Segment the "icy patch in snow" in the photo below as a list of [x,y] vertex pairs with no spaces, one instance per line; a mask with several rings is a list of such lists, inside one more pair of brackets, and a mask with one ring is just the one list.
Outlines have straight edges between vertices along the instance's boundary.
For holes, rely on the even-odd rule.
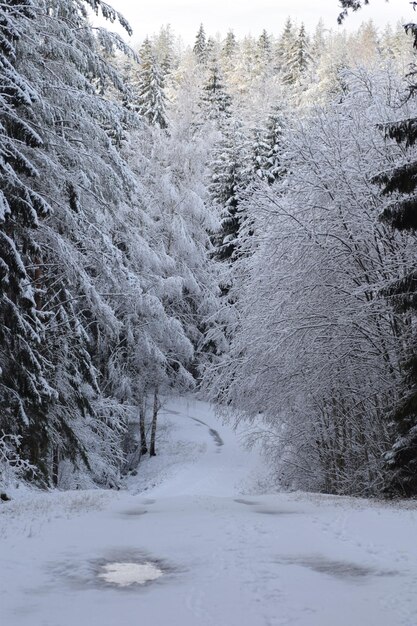
[[362,564],[358,564],[350,562],[333,560],[318,556],[313,556],[309,557],[288,557],[277,560],[279,563],[288,564],[299,565],[320,574],[325,574],[344,579],[351,578],[364,578],[372,575],[377,576],[395,576],[399,572],[388,570],[377,570]]
[[250,506],[259,505],[259,502],[246,499],[242,498],[237,498],[233,500],[235,501],[233,502]]
[[105,570],[98,574],[98,576],[108,583],[123,587],[129,586],[135,584],[141,584],[158,579],[163,575],[163,571],[151,562],[137,563],[126,562],[126,563],[119,562],[105,564],[102,569]]
[[280,508],[259,508],[261,509],[256,509],[256,513],[258,513],[268,515],[292,515],[300,513],[300,511],[289,510]]

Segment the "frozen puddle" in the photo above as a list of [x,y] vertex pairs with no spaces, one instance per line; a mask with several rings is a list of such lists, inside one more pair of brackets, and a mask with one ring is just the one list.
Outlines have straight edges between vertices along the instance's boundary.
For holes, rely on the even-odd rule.
[[150,562],[139,563],[125,562],[116,562],[112,563],[108,563],[102,567],[102,571],[97,576],[107,583],[116,585],[120,587],[125,587],[136,584],[144,584],[159,578],[163,575],[163,571],[157,566]]

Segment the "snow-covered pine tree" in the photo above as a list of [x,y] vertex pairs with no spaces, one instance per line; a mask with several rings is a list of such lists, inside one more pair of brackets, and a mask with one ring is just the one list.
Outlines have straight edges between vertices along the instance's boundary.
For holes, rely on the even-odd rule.
[[403,63],[405,67],[412,62],[411,55],[412,57],[412,39],[405,31],[401,23],[397,23],[394,28],[389,24],[387,25],[382,34],[381,42],[382,54]]
[[[386,456],[388,470],[387,491],[392,494],[410,496],[417,496],[417,337],[414,333],[411,341],[406,350],[407,358],[404,364],[404,390],[401,402],[397,406],[393,414],[393,426],[397,437],[392,450]],[[406,159],[394,169],[376,176],[373,180],[382,185],[382,193],[391,199],[381,215],[381,219],[396,229],[415,233],[417,226],[417,182],[415,175],[417,168],[417,158],[414,146],[417,139],[417,118],[411,118],[386,126],[387,137],[393,139],[406,147]],[[414,319],[417,315],[417,273],[413,270],[386,289],[384,293],[397,311]],[[411,89],[417,89],[416,85],[412,85]]]
[[222,56],[229,61],[233,58],[237,51],[238,47],[238,43],[235,35],[233,31],[229,30],[223,43],[222,50]]
[[293,85],[299,84],[305,75],[312,59],[309,49],[310,45],[308,36],[306,32],[304,24],[301,24],[300,28],[291,48],[287,49],[286,57],[283,66],[283,72],[282,79],[284,84]]
[[288,17],[285,23],[284,29],[278,40],[276,51],[276,63],[277,69],[281,74],[285,73],[285,69],[289,61],[289,59],[294,48],[296,38],[296,34],[294,26],[290,17]]
[[[42,150],[44,142],[35,128],[40,122],[33,105],[41,99],[34,85],[16,67],[17,49],[22,36],[31,28],[36,19],[35,4],[30,0],[0,6],[0,257],[0,431],[8,435],[13,435],[15,443],[21,441],[22,454],[46,474],[45,459],[49,438],[47,419],[48,409],[57,396],[56,392],[47,381],[52,366],[41,352],[45,334],[45,319],[40,310],[42,282],[37,263],[41,251],[35,233],[39,223],[51,211],[48,203],[35,190],[31,181],[41,173],[25,149],[30,147],[32,152]],[[26,116],[31,119],[31,124],[24,120]]]
[[252,169],[257,178],[263,179],[265,175],[264,167],[266,159],[266,155],[269,150],[269,146],[265,139],[265,129],[261,128],[254,128],[252,131],[251,156],[252,164]]
[[202,65],[206,64],[207,58],[207,42],[204,27],[202,23],[201,23],[198,31],[196,37],[195,43],[193,49],[193,51],[196,57],[198,62]]
[[326,48],[326,31],[323,19],[321,18],[318,22],[313,35],[311,47],[311,54],[316,65],[319,61],[320,57]]
[[220,49],[219,42],[215,42],[217,41],[212,37],[207,38],[206,50],[206,54],[207,62],[209,63],[213,62],[213,60],[218,58],[220,53]]
[[252,153],[253,167],[256,174],[259,178],[266,181],[271,185],[285,174],[285,167],[283,161],[283,155],[285,148],[283,141],[283,136],[286,120],[284,113],[281,106],[277,105],[271,112],[268,117],[265,128],[257,129],[254,130],[254,139],[252,143]]
[[215,250],[215,258],[221,261],[233,261],[239,244],[239,233],[241,218],[239,212],[240,196],[247,183],[248,161],[247,148],[247,140],[242,130],[242,124],[237,120],[232,120],[225,130],[222,138],[215,147],[211,165],[211,178],[209,187],[211,202],[220,215],[220,228],[213,238]]
[[372,20],[367,21],[369,22],[362,23],[357,32],[351,35],[350,38],[351,44],[355,51],[355,61],[364,64],[364,63],[368,64],[374,62],[380,56],[381,50],[379,39],[379,33]]
[[231,106],[232,100],[225,87],[222,73],[219,61],[214,57],[207,71],[207,77],[202,89],[201,106],[204,121],[209,120],[213,122],[220,128],[227,122],[231,115]]
[[140,60],[140,65],[138,70],[137,85],[136,89],[137,93],[137,109],[139,114],[151,125],[164,129],[168,126],[166,110],[166,98],[164,88],[164,81],[163,72],[157,58],[151,42],[147,36],[141,47],[139,52]]
[[165,76],[173,72],[179,62],[175,50],[175,38],[170,25],[168,24],[160,29],[158,34],[153,41],[153,47],[160,66],[164,75]]
[[257,44],[259,62],[266,66],[271,62],[272,56],[272,44],[271,37],[265,29],[264,29],[258,39]]
[[[32,219],[4,229],[18,251],[22,241],[26,241],[18,271],[26,270],[25,313],[22,317],[22,333],[31,330],[31,335],[14,334],[14,344],[4,365],[2,382],[12,380],[14,385],[13,401],[19,402],[29,419],[16,425],[27,455],[49,481],[69,465],[65,485],[92,483],[87,474],[102,485],[116,482],[121,459],[121,432],[126,412],[118,400],[108,372],[111,355],[116,352],[125,321],[117,309],[121,289],[124,297],[133,291],[125,256],[115,243],[121,238],[113,235],[114,217],[119,207],[137,205],[137,181],[118,154],[119,140],[126,128],[126,110],[116,102],[115,93],[122,88],[122,81],[113,67],[103,60],[103,48],[107,56],[114,45],[124,48],[125,44],[102,29],[94,30],[88,25],[84,4],[64,1],[47,7],[33,4],[36,20],[22,17],[14,64],[21,76],[18,85],[21,93],[25,84],[32,101],[12,108],[28,138],[35,123],[38,142],[26,141],[21,131],[18,138],[23,164],[32,163],[31,177],[21,172],[26,201],[22,207],[30,208],[28,199],[40,199],[28,215]],[[36,232],[37,248],[29,242],[44,196],[53,210],[39,221]],[[27,382],[22,364],[27,360],[41,380],[32,375]],[[21,338],[31,355],[18,362]],[[17,287],[9,280],[13,291],[8,299],[20,306]],[[33,416],[34,392],[43,413]],[[111,20],[118,17],[107,5],[102,6],[103,11]],[[9,400],[14,419],[18,422],[18,407]],[[48,390],[49,402],[42,400],[40,389]],[[7,168],[7,187],[12,185],[11,169]],[[104,95],[110,83],[114,87],[108,99]],[[32,319],[37,322],[35,330],[31,329]],[[78,479],[72,471],[78,466]],[[100,3],[94,2],[95,9],[100,10]]]

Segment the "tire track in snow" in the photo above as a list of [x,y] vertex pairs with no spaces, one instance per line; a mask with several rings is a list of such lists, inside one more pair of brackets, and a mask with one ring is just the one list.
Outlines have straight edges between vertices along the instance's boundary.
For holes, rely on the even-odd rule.
[[178,415],[185,417],[205,426],[208,430],[209,434],[210,434],[214,441],[216,446],[220,448],[224,445],[224,442],[220,435],[218,431],[214,429],[208,424],[202,420],[198,418],[188,415],[184,416],[181,412],[167,409],[164,409],[164,413]]

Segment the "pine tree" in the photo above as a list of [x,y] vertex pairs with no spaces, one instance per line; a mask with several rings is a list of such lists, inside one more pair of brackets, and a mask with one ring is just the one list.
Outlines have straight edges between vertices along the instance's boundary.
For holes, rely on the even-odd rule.
[[161,28],[159,33],[154,42],[154,52],[164,75],[165,76],[171,73],[177,65],[178,61],[174,46],[175,39],[170,25]]
[[238,44],[234,33],[231,29],[227,34],[223,44],[222,51],[222,56],[229,61],[233,58],[236,53],[238,48]]
[[285,173],[285,167],[283,161],[284,150],[283,139],[283,133],[286,122],[281,106],[277,106],[269,115],[265,128],[254,130],[254,140],[252,144],[252,155],[255,173],[259,178],[272,184],[282,177]]
[[[22,453],[38,470],[39,479],[49,484],[57,481],[60,468],[69,467],[74,478],[79,469],[82,479],[108,485],[116,480],[121,456],[120,442],[125,410],[114,395],[106,394],[98,381],[102,382],[121,327],[112,298],[103,294],[119,291],[125,274],[120,251],[112,243],[111,226],[115,208],[131,199],[136,182],[118,154],[119,139],[126,126],[126,110],[116,102],[114,93],[124,88],[116,70],[103,59],[115,45],[124,48],[123,42],[100,29],[97,37],[86,21],[85,8],[81,3],[65,1],[57,2],[46,11],[36,3],[7,11],[5,17],[4,41],[14,42],[1,57],[2,79],[9,81],[0,104],[10,122],[2,127],[2,146],[8,146],[1,162],[3,220],[0,226],[2,282],[0,297],[0,316],[3,322],[0,334],[1,375],[0,382],[1,428],[21,439]],[[112,19],[118,16],[106,5],[94,2],[96,8]],[[114,90],[107,99],[103,94],[110,84]],[[74,486],[73,478],[65,484]]]
[[[406,349],[407,358],[404,364],[404,392],[402,400],[393,413],[393,429],[396,436],[396,440],[391,451],[387,453],[386,458],[389,474],[387,482],[387,492],[391,494],[413,496],[417,494],[417,338],[414,334],[413,341]],[[417,170],[417,161],[414,154],[411,159],[394,169],[375,177],[374,181],[382,185],[382,194],[389,196],[394,193],[394,200],[382,211],[381,220],[398,230],[415,232],[417,227],[417,180],[415,174]],[[384,294],[393,305],[397,312],[408,315],[414,319],[417,315],[417,274],[413,271],[384,290]],[[417,119],[413,118],[401,121],[386,127],[387,136],[408,148],[409,154],[417,139]]]
[[220,218],[220,231],[214,236],[215,258],[221,261],[233,261],[239,244],[239,232],[241,221],[239,210],[241,194],[247,183],[247,156],[245,148],[247,141],[242,132],[241,124],[237,121],[233,121],[225,130],[224,136],[215,148],[214,157],[211,163],[211,181],[209,187],[212,205],[218,210]]
[[295,44],[296,36],[295,30],[292,22],[290,18],[288,17],[285,24],[283,32],[280,37],[278,41],[277,48],[277,68],[279,72],[284,73]]
[[272,58],[272,45],[271,38],[265,29],[264,29],[258,39],[257,45],[259,58],[260,62],[266,65],[269,64]]
[[218,46],[215,40],[211,37],[210,36],[207,40],[206,49],[206,57],[207,63],[211,63],[215,60],[217,59],[219,51]]
[[220,126],[231,116],[231,105],[232,101],[230,96],[225,89],[223,78],[219,62],[215,58],[209,67],[206,81],[203,87],[203,91],[201,101],[201,105],[204,116],[204,118],[215,122]]
[[251,151],[253,170],[254,174],[260,179],[264,179],[265,175],[265,168],[266,156],[269,150],[269,146],[266,140],[264,128],[254,128],[252,131],[253,138],[251,147]]
[[357,58],[364,62],[369,62],[380,56],[381,51],[378,32],[372,20],[371,20],[361,25],[355,37],[355,53]]
[[205,32],[203,24],[201,24],[197,34],[193,50],[196,57],[199,63],[203,65],[207,62],[207,44]]
[[164,80],[162,71],[155,54],[149,38],[146,38],[140,50],[140,66],[138,72],[137,97],[137,108],[138,112],[150,125],[157,126],[163,129],[168,127],[166,112],[166,98],[164,90]]
[[302,23],[297,36],[294,42],[293,47],[288,49],[283,68],[283,77],[282,79],[285,84],[294,85],[300,82],[306,73],[312,59],[309,50],[309,39]]
[[[47,381],[51,366],[42,353],[45,321],[38,307],[43,281],[35,268],[41,251],[35,235],[40,220],[50,213],[50,206],[34,189],[30,180],[40,176],[35,163],[27,154],[25,148],[41,152],[44,143],[34,127],[40,122],[33,109],[40,95],[16,66],[19,43],[25,31],[36,19],[35,7],[31,0],[24,0],[15,5],[0,7],[0,78],[2,86],[0,99],[0,430],[21,437],[22,451],[32,464],[43,470],[49,435],[46,419],[50,405],[56,398],[56,392]],[[32,119],[30,124],[23,118],[27,115]]]
[[317,25],[313,37],[311,49],[311,53],[315,63],[317,64],[321,56],[326,48],[326,37],[325,33],[326,31],[324,23],[321,17]]

